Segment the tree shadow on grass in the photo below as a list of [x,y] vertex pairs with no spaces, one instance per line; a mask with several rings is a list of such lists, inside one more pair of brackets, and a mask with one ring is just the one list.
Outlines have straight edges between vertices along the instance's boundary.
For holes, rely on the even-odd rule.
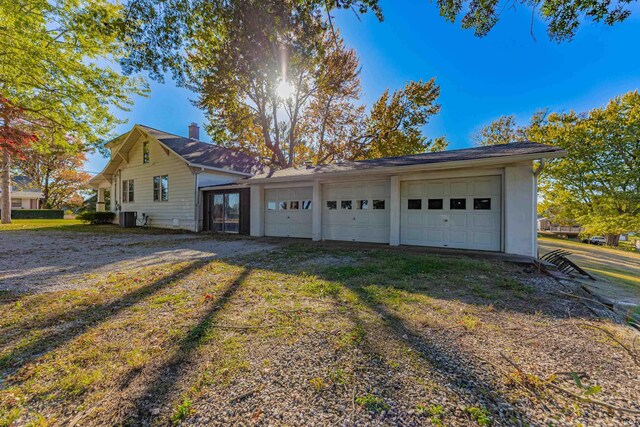
[[[73,312],[71,318],[67,312],[59,317],[66,319],[73,319],[69,326],[64,328],[54,328],[24,345],[14,349],[0,360],[0,378],[3,378],[17,371],[34,359],[56,350],[60,347],[94,327],[115,316],[138,303],[147,297],[156,293],[174,281],[199,269],[210,261],[196,261],[171,274],[140,287],[116,299],[97,306],[90,306]],[[50,318],[49,322],[55,322],[56,318]]]
[[178,385],[183,378],[197,373],[198,367],[190,365],[193,354],[204,342],[211,330],[215,325],[216,318],[234,296],[251,273],[251,268],[244,268],[216,300],[208,302],[210,306],[199,318],[198,322],[192,327],[180,341],[177,348],[171,355],[167,361],[162,364],[150,378],[143,378],[136,385],[135,375],[125,378],[121,388],[129,387],[129,381],[137,397],[131,402],[127,402],[123,405],[128,408],[122,424],[127,425],[138,425],[150,420],[153,416],[150,412],[150,408],[159,408],[175,399],[179,389]]

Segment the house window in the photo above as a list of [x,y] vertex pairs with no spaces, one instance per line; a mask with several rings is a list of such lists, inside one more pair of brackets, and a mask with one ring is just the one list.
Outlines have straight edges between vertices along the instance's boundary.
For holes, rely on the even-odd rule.
[[443,199],[428,199],[428,209],[433,210],[442,210],[443,208]]
[[408,209],[411,210],[418,210],[422,209],[422,200],[420,199],[408,199]]
[[368,200],[358,200],[356,205],[357,207],[357,209],[364,210],[370,209],[369,208],[369,204]]
[[337,201],[327,201],[326,205],[328,210],[333,210],[337,209]]
[[280,202],[279,203],[279,209],[282,210],[287,210],[288,205],[287,201],[282,201]]
[[302,202],[302,208],[303,210],[307,210],[311,209],[312,200],[305,200],[303,201]]
[[372,202],[373,208],[375,210],[381,210],[385,209],[385,200],[373,200],[373,204]]
[[474,198],[474,210],[491,210],[491,199],[489,198]]
[[143,164],[148,164],[150,160],[149,149],[149,145],[148,141],[144,141],[146,142],[143,142]]
[[155,176],[153,179],[153,201],[168,201],[168,175],[162,176]]
[[276,210],[277,208],[277,203],[274,201],[268,201],[267,204],[267,209],[270,210]]
[[11,208],[16,209],[21,209],[22,207],[22,199],[11,199]]
[[350,200],[344,200],[342,201],[341,202],[341,209],[350,210],[352,209],[352,201]]
[[134,202],[134,180],[123,180],[122,183],[122,202],[125,203],[130,203]]
[[453,210],[465,210],[466,208],[466,199],[462,198],[454,198],[450,199],[450,209]]
[[290,209],[293,210],[298,210],[299,208],[299,201],[290,201]]

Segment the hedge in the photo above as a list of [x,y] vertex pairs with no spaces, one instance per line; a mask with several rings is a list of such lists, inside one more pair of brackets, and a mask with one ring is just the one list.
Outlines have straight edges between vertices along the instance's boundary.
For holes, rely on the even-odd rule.
[[64,219],[64,210],[44,209],[37,210],[35,209],[17,209],[11,211],[11,218],[14,219]]
[[115,217],[115,213],[111,212],[91,212],[87,211],[89,212],[84,212],[76,216],[76,220],[77,219],[85,223],[94,224],[108,224],[112,223]]

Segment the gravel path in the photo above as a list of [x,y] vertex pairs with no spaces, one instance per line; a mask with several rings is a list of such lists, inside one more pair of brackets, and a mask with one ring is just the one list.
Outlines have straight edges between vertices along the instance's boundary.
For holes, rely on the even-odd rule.
[[187,234],[123,234],[12,231],[2,233],[0,241],[0,291],[25,292],[50,292],[65,289],[74,289],[91,286],[103,273],[169,263],[218,258],[226,258],[272,250],[275,246],[248,240],[230,240],[218,239],[212,236]]

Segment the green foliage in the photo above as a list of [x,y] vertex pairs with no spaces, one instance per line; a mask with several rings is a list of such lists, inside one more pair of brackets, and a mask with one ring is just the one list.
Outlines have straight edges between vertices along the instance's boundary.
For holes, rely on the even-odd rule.
[[490,415],[486,408],[471,406],[473,407],[467,407],[466,410],[477,423],[481,426],[491,426],[492,422]]
[[14,219],[64,219],[64,210],[42,209],[40,210],[22,209],[11,210],[11,218]]
[[524,140],[526,139],[525,130],[517,125],[515,116],[511,115],[509,116],[502,116],[488,125],[484,127],[472,137],[476,145],[481,146],[485,146],[512,143],[513,142]]
[[192,401],[186,397],[176,408],[174,412],[171,417],[171,420],[174,425],[180,424],[184,420],[192,413]]
[[612,99],[606,106],[583,113],[570,112],[549,114],[545,119],[530,126],[527,132],[532,140],[562,147],[567,151],[567,156],[550,162],[543,173],[540,187],[544,197],[542,208],[554,213],[562,218],[571,218],[583,227],[585,234],[613,236],[640,229],[640,93],[634,91]]
[[389,406],[380,398],[372,394],[368,394],[364,396],[360,396],[356,397],[355,402],[359,405],[367,409],[368,411],[376,413],[390,409]]
[[115,213],[111,212],[91,212],[87,211],[77,215],[76,219],[80,220],[84,223],[88,223],[93,225],[106,224],[111,224],[115,217]]

